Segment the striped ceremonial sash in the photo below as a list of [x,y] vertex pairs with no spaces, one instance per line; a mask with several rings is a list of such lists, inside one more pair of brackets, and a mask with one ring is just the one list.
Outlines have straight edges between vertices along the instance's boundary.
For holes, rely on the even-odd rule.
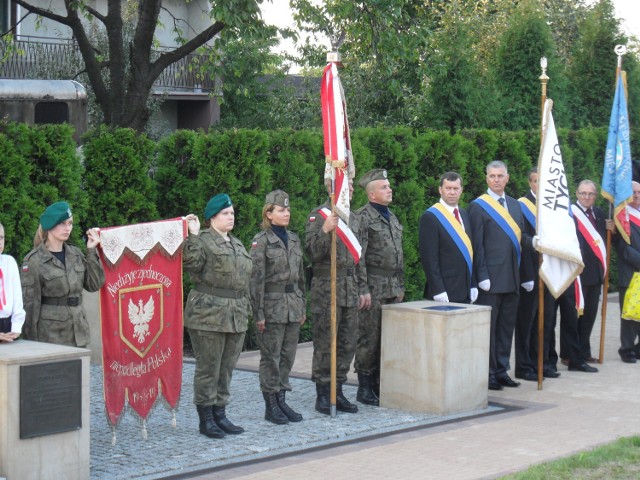
[[468,267],[469,273],[471,276],[473,260],[473,251],[471,241],[458,220],[456,220],[449,210],[440,203],[436,203],[426,211],[431,212],[440,223],[452,239],[462,254]]
[[[362,248],[354,233],[342,219],[339,219],[337,229],[337,234],[352,255],[355,264],[358,264],[361,256],[361,252]],[[327,217],[331,215],[331,210],[325,207],[324,207],[317,211],[326,220]]]
[[537,208],[535,204],[525,197],[521,197],[518,201],[521,205],[521,209],[525,218],[533,228],[536,231],[537,212]]
[[577,276],[574,282],[574,285],[576,309],[578,316],[583,315],[584,307],[584,297],[582,291],[580,276]]
[[601,236],[582,210],[575,203],[571,208],[572,213],[577,223],[579,232],[583,235],[594,254],[600,262],[603,268],[604,275],[607,275],[607,256],[605,244]]
[[492,218],[505,233],[511,241],[517,253],[518,264],[520,264],[521,252],[520,239],[521,241],[521,229],[513,219],[506,208],[501,206],[497,201],[487,194],[484,194],[475,200],[474,200]]
[[635,225],[639,228],[640,228],[640,211],[628,205],[627,205],[626,209],[628,214],[630,223],[634,224]]

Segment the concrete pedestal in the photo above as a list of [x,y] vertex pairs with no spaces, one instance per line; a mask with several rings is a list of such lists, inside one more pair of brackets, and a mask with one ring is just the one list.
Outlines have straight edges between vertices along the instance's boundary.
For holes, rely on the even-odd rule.
[[[90,350],[22,340],[0,344],[0,477],[4,477],[8,480],[56,480],[60,479],[73,480],[90,479],[90,416],[89,393],[90,376],[89,363]],[[35,366],[36,371],[40,368],[57,368],[51,364],[70,361],[75,365],[80,360],[81,406],[81,427],[70,431],[36,436],[32,438],[21,438],[20,412],[21,400],[21,366]],[[64,400],[64,394],[50,400],[53,405]],[[48,392],[42,392],[43,395],[56,396]],[[54,380],[49,383],[56,385]]]
[[445,304],[431,301],[418,301],[383,306],[382,320],[381,371],[380,406],[408,411],[431,413],[442,415],[481,409],[487,407],[490,328],[490,307],[450,303]]

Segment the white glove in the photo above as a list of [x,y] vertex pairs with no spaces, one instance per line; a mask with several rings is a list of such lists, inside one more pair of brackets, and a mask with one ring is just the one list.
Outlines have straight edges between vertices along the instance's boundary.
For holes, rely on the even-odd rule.
[[478,297],[478,289],[474,287],[473,286],[470,290],[470,297],[471,303],[475,303]]
[[536,235],[532,237],[532,244],[534,249],[539,250],[540,244],[540,240],[538,236]]
[[482,280],[482,281],[478,283],[478,287],[484,291],[489,291],[491,286],[490,278],[485,280]]
[[521,284],[521,287],[525,289],[526,292],[531,292],[533,289],[534,285],[534,281],[528,281]]
[[434,300],[439,302],[448,303],[449,303],[448,295],[447,295],[446,291],[437,295],[434,295]]

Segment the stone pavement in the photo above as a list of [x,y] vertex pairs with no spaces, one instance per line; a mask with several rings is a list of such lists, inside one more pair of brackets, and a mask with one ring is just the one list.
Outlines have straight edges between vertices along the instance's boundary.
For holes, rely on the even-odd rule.
[[[207,461],[208,452],[226,449],[230,451],[245,450],[255,455],[247,462],[234,467],[196,475],[194,470],[176,470],[171,478],[228,479],[376,479],[400,478],[457,479],[493,478],[525,469],[530,465],[562,457],[607,443],[621,437],[640,434],[640,364],[622,364],[617,354],[619,339],[619,312],[616,295],[609,297],[604,361],[599,373],[568,372],[566,367],[560,366],[561,378],[546,380],[540,392],[535,382],[525,382],[518,388],[490,393],[489,401],[512,407],[503,413],[474,416],[459,420],[431,425],[428,419],[411,417],[406,424],[415,427],[392,434],[344,442],[344,438],[356,428],[364,438],[368,429],[375,429],[385,422],[390,431],[397,427],[399,413],[360,405],[362,413],[330,419],[313,412],[313,384],[297,379],[290,402],[305,414],[305,420],[298,425],[274,426],[263,420],[263,402],[254,403],[255,412],[240,415],[240,405],[247,401],[240,386],[243,376],[254,382],[249,373],[240,371],[235,374],[232,386],[233,399],[228,411],[234,421],[260,431],[263,437],[247,434],[221,440],[209,440],[196,433],[197,419],[190,398],[190,378],[183,378],[183,399],[179,409],[177,428],[169,430],[171,415],[158,408],[147,426],[148,440],[143,440],[139,433],[140,427],[129,413],[119,427],[116,447],[111,447],[111,436],[95,396],[92,392],[92,478],[158,478],[136,463],[139,454],[159,447],[176,466],[200,457],[200,469],[215,468],[217,463]],[[309,344],[299,346],[294,373],[308,379],[311,359]],[[260,455],[274,443],[282,441],[282,437],[293,437],[290,453],[260,461]],[[306,450],[301,438],[312,436],[322,428],[337,432],[334,438],[321,439],[317,444],[325,447]],[[255,370],[259,356],[255,351],[242,354],[238,368]],[[598,351],[600,325],[598,321],[592,338],[595,355]],[[355,387],[348,387],[347,393],[352,399],[355,395]],[[123,432],[127,427],[132,434],[126,439]],[[181,412],[187,412],[187,420],[180,419]]]

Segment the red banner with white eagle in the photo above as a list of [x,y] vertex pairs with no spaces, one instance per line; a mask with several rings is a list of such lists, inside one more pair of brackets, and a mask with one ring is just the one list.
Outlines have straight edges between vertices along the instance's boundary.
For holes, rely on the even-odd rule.
[[100,229],[101,243],[101,254],[106,280],[100,291],[100,310],[102,329],[104,392],[106,408],[110,423],[116,426],[126,402],[142,419],[146,419],[157,398],[162,395],[173,410],[177,406],[180,394],[182,379],[183,328],[182,249],[187,233],[186,221],[179,219]]
[[321,87],[321,102],[323,123],[324,147],[326,164],[325,169],[325,179],[330,179],[334,181],[335,195],[335,209],[338,215],[348,224],[350,208],[349,189],[348,179],[354,180],[355,168],[352,154],[345,96],[339,76],[336,62],[329,62],[323,72]]

